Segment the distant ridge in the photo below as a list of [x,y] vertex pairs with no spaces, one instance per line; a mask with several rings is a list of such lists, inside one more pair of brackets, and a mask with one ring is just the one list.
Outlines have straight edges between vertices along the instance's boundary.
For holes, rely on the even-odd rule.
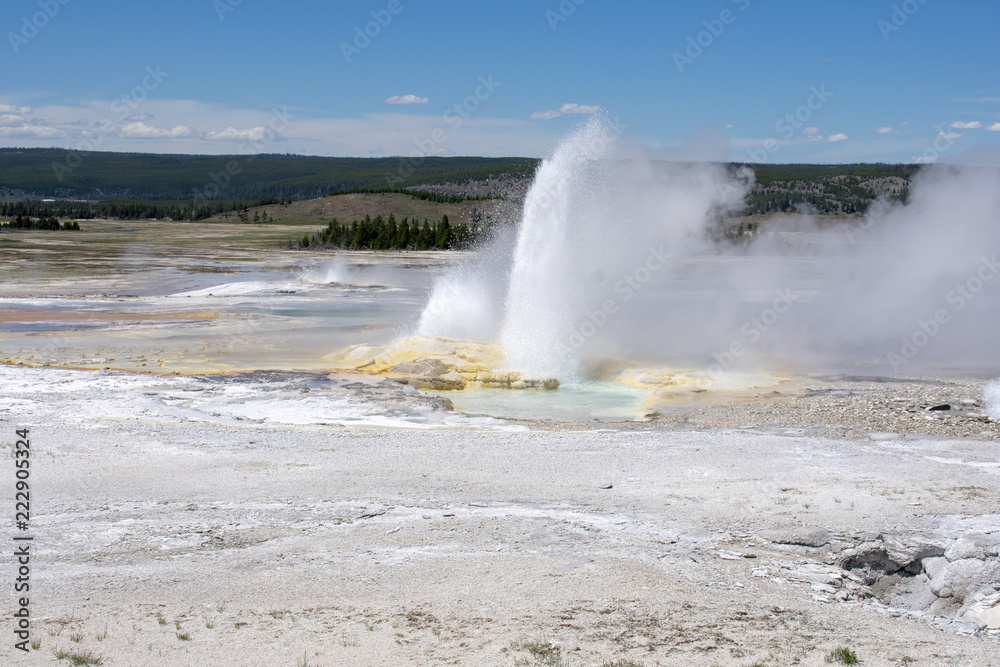
[[306,199],[337,191],[365,188],[402,188],[428,184],[459,184],[471,181],[522,179],[531,177],[539,161],[531,158],[441,157],[408,158],[404,157],[356,158],[305,156],[284,154],[238,155],[197,155],[106,152],[82,152],[45,148],[0,148],[0,196],[102,200],[110,199],[163,200],[220,199],[249,201],[270,198]]
[[[521,198],[540,161],[533,158],[444,157],[409,158],[405,157],[354,158],[309,156],[286,154],[240,155],[202,155],[107,152],[81,152],[44,148],[0,148],[0,199],[19,199],[169,201],[179,210],[191,209],[190,203],[198,200],[197,208],[207,204],[205,215],[236,208],[236,204],[286,199],[305,200],[345,191],[410,188],[447,196],[471,197],[498,196]],[[800,210],[837,215],[862,215],[877,197],[906,201],[911,177],[920,169],[920,165],[871,163],[830,165],[808,164],[729,164],[733,170],[746,165],[755,171],[756,182],[748,197],[744,215]]]

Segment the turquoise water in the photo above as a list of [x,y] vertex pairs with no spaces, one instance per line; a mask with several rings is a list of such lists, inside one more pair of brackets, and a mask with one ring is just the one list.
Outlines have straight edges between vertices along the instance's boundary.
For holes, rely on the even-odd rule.
[[436,392],[452,401],[456,408],[468,413],[482,414],[497,417],[512,417],[528,419],[550,419],[568,421],[581,421],[591,419],[638,419],[644,414],[642,403],[649,396],[649,392],[629,387],[615,382],[588,381],[560,386],[557,390],[545,391],[486,389],[440,392]]

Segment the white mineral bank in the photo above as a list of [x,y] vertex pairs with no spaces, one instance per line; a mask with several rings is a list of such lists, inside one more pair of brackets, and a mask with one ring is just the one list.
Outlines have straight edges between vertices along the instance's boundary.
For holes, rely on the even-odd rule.
[[[983,515],[984,500],[1000,494],[998,471],[977,464],[995,458],[996,442],[921,438],[845,440],[802,435],[802,431],[588,429],[585,423],[532,431],[496,420],[482,421],[393,399],[371,401],[343,385],[311,389],[303,378],[274,377],[240,381],[5,366],[0,369],[0,396],[6,428],[29,427],[32,447],[32,587],[30,605],[41,649],[25,657],[3,642],[0,653],[3,664],[53,664],[52,650],[93,653],[113,665],[287,664],[360,665],[434,664],[503,665],[531,656],[523,646],[552,641],[569,664],[596,665],[619,659],[662,665],[787,664],[823,665],[830,650],[847,645],[870,665],[898,664],[903,655],[925,664],[989,665],[996,658],[996,641],[938,630],[925,618],[909,618],[876,602],[837,603],[816,580],[831,568],[829,550],[860,531],[938,531],[944,518]],[[763,541],[758,531],[816,525],[830,532],[832,544],[812,553]],[[962,530],[987,531],[997,517],[983,516]],[[0,575],[11,581],[13,567],[7,558]]]

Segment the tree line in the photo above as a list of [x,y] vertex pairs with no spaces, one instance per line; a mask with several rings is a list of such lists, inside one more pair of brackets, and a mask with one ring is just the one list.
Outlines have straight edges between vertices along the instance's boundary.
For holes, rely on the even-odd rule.
[[66,230],[80,230],[79,222],[73,221],[69,221],[61,224],[55,217],[33,219],[29,217],[23,217],[19,215],[14,218],[11,222],[0,223],[0,227],[11,229],[34,230],[51,230],[55,231]]
[[355,188],[347,190],[331,191],[327,196],[358,193],[367,194],[405,194],[414,199],[439,203],[461,203],[467,201],[472,201],[500,199],[501,195],[496,194],[476,195],[446,195],[430,191],[401,188],[387,188]]
[[93,152],[38,148],[0,148],[0,189],[7,188],[7,196],[70,199],[126,198],[136,200],[190,200],[198,193],[203,193],[213,174],[231,173],[232,162],[238,163],[238,171],[218,195],[219,199],[250,201],[269,198],[307,199],[356,188],[413,187],[428,184],[463,183],[490,179],[527,178],[533,174],[540,161],[530,158],[439,157],[429,156],[410,166],[404,179],[399,177],[401,157],[343,158],[273,154],[233,155],[194,155]]
[[[335,218],[328,223],[327,227],[312,235],[304,235],[296,247],[307,249],[331,249],[338,248],[356,250],[431,250],[462,249],[470,247],[475,240],[475,231],[466,224],[451,225],[447,215],[442,216],[440,221],[430,222],[425,218],[422,223],[404,217],[400,222],[396,220],[391,212],[387,219],[379,215],[373,219],[368,215],[362,220],[355,220],[349,224],[340,222]],[[289,247],[294,247],[290,240]]]
[[[85,220],[100,218],[126,220],[142,220],[147,219],[183,221],[199,221],[220,213],[235,211],[248,212],[252,208],[268,205],[288,205],[294,200],[287,198],[266,198],[251,202],[233,200],[205,202],[198,204],[192,202],[171,200],[140,200],[116,199],[93,202],[65,200],[53,201],[31,200],[0,202],[0,217],[28,216],[42,218],[68,218]],[[249,219],[241,215],[240,219],[247,223]]]

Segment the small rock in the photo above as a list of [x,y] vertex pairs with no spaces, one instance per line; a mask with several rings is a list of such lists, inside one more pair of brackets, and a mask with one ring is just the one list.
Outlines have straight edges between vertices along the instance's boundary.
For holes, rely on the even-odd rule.
[[948,564],[949,561],[943,556],[926,558],[921,561],[924,571],[930,579],[936,578],[945,568]]
[[[932,577],[930,584],[931,590],[940,597],[953,597],[960,603],[964,600],[975,578],[986,565],[983,561],[976,559],[963,559],[950,562],[936,577]],[[944,593],[951,593],[945,596]]]
[[951,410],[951,404],[940,404],[927,407],[926,410],[931,412],[936,411],[946,411]]
[[920,562],[924,559],[943,555],[947,546],[947,542],[941,539],[918,533],[899,535],[882,534],[883,546],[890,560],[901,569],[906,569],[912,573],[920,572]]
[[981,599],[968,607],[964,613],[964,617],[978,620],[984,623],[988,627],[994,629],[1000,629],[1000,593],[998,593]]
[[610,483],[605,483],[600,485],[599,484],[598,488],[604,490],[612,489],[614,484]]
[[949,561],[954,561],[972,558],[977,559],[981,559],[985,558],[985,550],[974,538],[968,537],[964,537],[957,540],[948,547],[944,554],[945,558]]
[[824,529],[816,527],[803,527],[797,528],[762,531],[759,535],[768,541],[779,544],[797,545],[817,548],[829,543],[830,539],[829,533]]

